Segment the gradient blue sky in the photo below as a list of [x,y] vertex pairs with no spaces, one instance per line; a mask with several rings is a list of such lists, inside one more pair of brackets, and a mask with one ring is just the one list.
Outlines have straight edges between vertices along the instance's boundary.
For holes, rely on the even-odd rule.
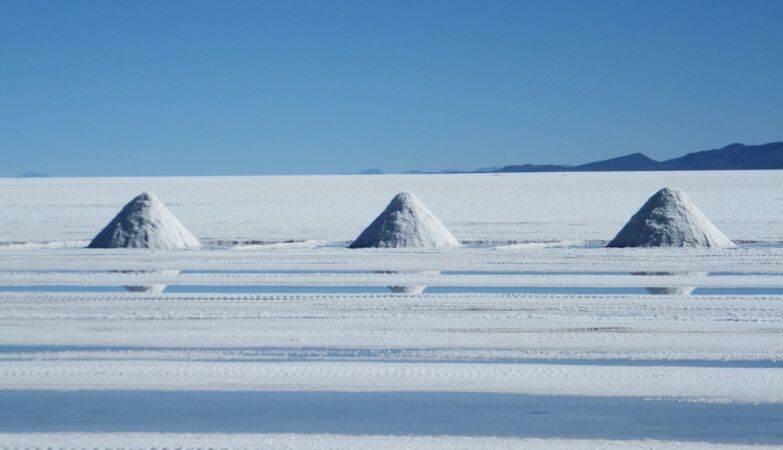
[[0,1],[0,175],[13,176],[30,170],[58,175],[164,175],[342,173],[373,167],[387,170],[472,168],[519,163],[578,163],[639,151],[659,160],[735,142],[756,143],[783,140],[783,1],[423,1],[141,1]]

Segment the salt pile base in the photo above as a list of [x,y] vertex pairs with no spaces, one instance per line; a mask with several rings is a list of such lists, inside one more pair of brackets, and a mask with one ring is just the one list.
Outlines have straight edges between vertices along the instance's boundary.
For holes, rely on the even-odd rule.
[[664,188],[653,195],[620,231],[614,239],[608,243],[607,247],[708,247],[725,248],[734,247],[733,242],[720,231],[698,208],[682,190],[670,188]]
[[459,242],[441,222],[414,194],[403,192],[396,195],[385,209],[359,236],[348,248],[366,248],[370,247],[389,248],[418,247],[423,248],[439,248],[459,246]]
[[117,215],[89,244],[88,248],[138,248],[161,249],[174,249],[200,247],[200,243],[163,204],[154,194],[145,192],[131,200]]

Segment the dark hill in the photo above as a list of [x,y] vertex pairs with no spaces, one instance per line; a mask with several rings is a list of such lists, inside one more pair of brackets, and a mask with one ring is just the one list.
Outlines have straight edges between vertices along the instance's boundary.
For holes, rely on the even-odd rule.
[[764,170],[783,169],[783,142],[775,142],[767,144],[747,146],[737,143],[719,149],[690,153],[684,156],[667,160],[662,162],[656,161],[639,152],[623,156],[576,166],[548,165],[534,165],[530,164],[505,166],[497,172],[577,172],[600,171],[649,171],[660,170],[664,171],[685,170]]
[[767,143],[769,144],[747,146],[739,143],[732,144],[720,149],[690,153],[684,156],[668,160],[661,163],[665,170],[748,170],[783,169],[783,142]]
[[635,170],[639,171],[656,170],[661,170],[661,163],[652,159],[641,153],[634,153],[628,155],[585,164],[571,168],[570,171],[620,171]]

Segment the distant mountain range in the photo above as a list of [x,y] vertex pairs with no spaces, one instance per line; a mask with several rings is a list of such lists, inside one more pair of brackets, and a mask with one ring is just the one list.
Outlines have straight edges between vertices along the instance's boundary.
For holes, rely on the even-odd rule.
[[[502,167],[488,167],[471,170],[444,170],[433,172],[410,170],[402,173],[409,174],[425,174],[480,173],[524,173],[547,172],[587,172],[610,171],[670,171],[735,170],[776,170],[783,169],[783,142],[773,142],[759,145],[746,145],[736,143],[717,149],[689,153],[683,156],[662,161],[656,161],[641,153],[634,153],[623,156],[573,166],[549,164],[533,164],[509,165]],[[17,176],[21,178],[34,178],[46,177],[50,175],[34,172],[29,172]],[[363,175],[376,175],[385,174],[382,170],[374,168],[357,172]]]
[[365,169],[360,171],[356,174],[363,175],[381,175],[385,173],[382,170],[378,169]]
[[546,165],[512,165],[501,168],[498,172],[558,172],[621,171],[667,171],[690,170],[750,170],[783,169],[783,142],[774,142],[761,145],[752,145],[748,146],[737,143],[719,149],[702,151],[663,161],[654,160],[641,153],[636,153],[600,161],[574,166]]
[[[663,161],[656,161],[641,153],[636,153],[609,159],[574,166],[558,165],[540,165],[528,164],[486,168],[469,171],[448,170],[428,173],[521,173],[544,172],[582,172],[605,171],[672,171],[695,170],[760,170],[783,169],[783,142],[773,142],[760,145],[746,145],[735,143],[719,149],[702,151]],[[426,173],[419,171],[409,171],[408,173]]]
[[34,172],[28,172],[18,176],[18,178],[47,178],[50,176],[45,174]]

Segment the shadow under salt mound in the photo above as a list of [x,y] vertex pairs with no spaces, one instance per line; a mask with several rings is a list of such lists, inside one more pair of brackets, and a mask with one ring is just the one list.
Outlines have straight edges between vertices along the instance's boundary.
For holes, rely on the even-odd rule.
[[[427,285],[392,285],[387,287],[390,292],[398,294],[409,295],[422,295],[427,288]],[[439,275],[441,271],[374,271],[371,273],[386,274],[403,274],[426,275]]]
[[[166,284],[148,284],[146,285],[124,285],[125,289],[130,292],[139,293],[158,294],[163,293],[168,285]],[[169,276],[174,276],[179,275],[180,271],[178,270],[167,270],[163,271],[112,271],[112,273],[141,274],[155,274]]]
[[647,292],[653,295],[678,295],[687,296],[691,295],[695,291],[696,287],[649,287],[645,288]]
[[412,286],[386,286],[392,293],[408,295],[421,295],[427,287],[422,285],[416,285]]
[[[667,287],[646,287],[645,290],[652,295],[678,295],[685,296],[692,295],[697,287],[695,286],[669,286]],[[707,272],[631,272],[631,275],[640,276],[647,276],[651,277],[660,276],[702,276],[707,275]]]

